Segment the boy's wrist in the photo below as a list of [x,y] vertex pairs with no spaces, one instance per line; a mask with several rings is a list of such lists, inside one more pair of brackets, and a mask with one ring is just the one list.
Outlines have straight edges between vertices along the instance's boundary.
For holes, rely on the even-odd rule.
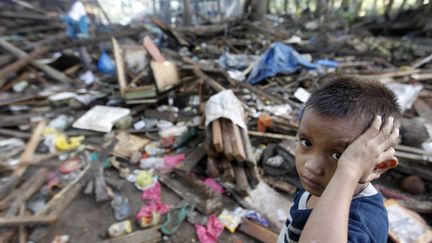
[[361,172],[360,168],[359,168],[354,167],[356,166],[348,165],[341,163],[337,168],[335,172],[334,176],[341,176],[353,182],[358,183],[360,180],[362,175]]

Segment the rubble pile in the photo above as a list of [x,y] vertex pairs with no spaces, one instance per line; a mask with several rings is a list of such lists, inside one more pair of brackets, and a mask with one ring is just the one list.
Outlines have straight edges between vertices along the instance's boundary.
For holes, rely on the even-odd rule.
[[[340,32],[336,29],[324,31],[299,22],[297,28],[276,26],[272,21],[253,22],[238,20],[202,26],[174,27],[153,16],[135,26],[96,26],[88,37],[72,39],[66,36],[63,23],[47,14],[56,7],[49,5],[24,5],[13,2],[0,3],[0,169],[0,237],[5,243],[24,239],[35,242],[79,242],[84,240],[110,242],[156,242],[160,241],[183,242],[196,238],[201,242],[226,242],[234,236],[239,241],[275,242],[286,217],[295,193],[301,186],[296,170],[294,152],[297,141],[298,117],[311,92],[338,74],[359,75],[386,83],[396,94],[403,111],[401,142],[396,148],[399,165],[374,183],[387,200],[385,205],[393,217],[390,221],[390,237],[396,242],[405,242],[406,237],[431,237],[432,189],[432,125],[432,54],[424,40],[365,36]],[[400,221],[414,225],[409,236],[405,235]],[[81,224],[92,228],[86,231],[77,230]]]

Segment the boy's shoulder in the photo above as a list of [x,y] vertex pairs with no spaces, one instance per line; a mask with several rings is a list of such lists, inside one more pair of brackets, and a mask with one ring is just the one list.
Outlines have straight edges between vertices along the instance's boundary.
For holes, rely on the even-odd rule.
[[[349,242],[387,242],[388,226],[388,218],[386,208],[385,210],[383,199],[381,195],[371,183],[361,192],[353,197],[350,207],[349,220]],[[307,202],[311,194],[304,190],[300,190],[296,195],[292,207],[291,207],[289,220],[287,220],[286,225],[289,229],[288,231],[292,230],[298,234],[296,235],[292,235],[291,239],[296,238],[298,239],[304,226],[312,211],[312,209],[307,209]]]

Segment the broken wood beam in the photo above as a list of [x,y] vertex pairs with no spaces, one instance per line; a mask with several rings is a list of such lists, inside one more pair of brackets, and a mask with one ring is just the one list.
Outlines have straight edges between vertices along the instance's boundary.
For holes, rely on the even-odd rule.
[[234,169],[230,161],[224,157],[222,161],[221,166],[222,168],[224,181],[231,182],[235,182],[235,174]]
[[222,132],[221,123],[220,119],[216,119],[211,123],[212,129],[212,143],[214,148],[216,152],[221,153],[223,152],[224,145],[222,136]]
[[111,38],[113,49],[115,59],[116,69],[117,76],[120,88],[120,93],[123,97],[125,95],[125,91],[127,86],[126,76],[125,72],[123,56],[123,52],[119,45],[117,40],[113,37],[114,38]]
[[219,169],[217,165],[216,159],[210,156],[208,156],[207,159],[207,164],[206,173],[209,177],[214,178],[218,177],[220,174],[220,173]]
[[[50,77],[57,81],[61,82],[62,83],[69,84],[73,83],[71,79],[61,72],[47,65],[40,63],[36,60],[32,60],[31,63],[36,67],[44,72]],[[20,59],[28,57],[28,54],[5,40],[0,38],[0,46],[15,56]]]
[[243,141],[246,157],[246,161],[248,166],[254,166],[257,164],[256,161],[249,135],[248,134],[247,130],[240,128],[241,136]]
[[38,14],[21,13],[15,12],[3,12],[1,13],[0,14],[0,18],[5,18],[18,19],[38,21],[52,21],[52,17],[51,19],[49,16]]
[[240,127],[232,122],[231,121],[230,125],[232,128],[233,133],[231,137],[231,145],[233,149],[233,155],[235,159],[239,162],[244,162],[246,159],[245,148],[244,146],[242,137],[240,133]]
[[256,165],[252,166],[250,166],[246,165],[245,168],[246,175],[250,186],[251,186],[254,190],[259,183],[260,181],[260,178],[258,170]]
[[13,172],[8,180],[2,187],[0,191],[0,199],[2,199],[11,192],[14,188],[19,182],[22,176],[25,172],[27,168],[28,164],[32,157],[42,136],[42,132],[46,124],[46,120],[43,120],[38,123],[23,153],[21,154],[20,161],[24,165],[18,165],[14,172]]
[[265,227],[258,224],[250,220],[246,219],[242,219],[242,222],[239,228],[240,231],[245,234],[261,242],[268,243],[272,243],[276,242],[278,238],[278,234]]
[[230,120],[222,118],[221,120],[220,118],[222,133],[222,138],[224,147],[223,152],[226,157],[230,160],[232,160],[234,157],[233,150],[231,142],[231,139],[233,135],[233,128],[232,123]]
[[236,187],[235,189],[237,193],[241,196],[247,196],[249,188],[248,180],[246,175],[244,167],[242,165],[236,164],[237,165],[233,165],[235,174],[235,179]]
[[212,88],[216,91],[219,92],[225,90],[225,88],[219,83],[205,74],[201,69],[196,67],[196,68],[193,69],[194,74],[201,79]]
[[8,209],[4,212],[3,216],[8,217],[14,216],[19,210],[19,207],[29,199],[40,189],[47,179],[48,171],[48,169],[42,168],[41,168],[33,174],[31,178],[30,178],[21,186],[17,189],[20,192],[13,201],[10,205]]
[[46,47],[42,47],[36,49],[32,52],[23,58],[18,59],[18,60],[13,63],[12,63],[0,70],[0,87],[3,86],[1,82],[2,79],[6,79],[10,74],[19,70],[26,65],[32,61],[36,58],[48,52],[50,48]]
[[180,171],[175,170],[171,175],[161,175],[160,180],[163,184],[173,191],[185,200],[196,205],[198,210],[199,211],[205,214],[209,214],[214,212],[220,210],[222,206],[222,201],[221,195],[212,189],[211,189],[200,180],[197,178],[192,177],[185,173]]
[[252,136],[261,137],[276,139],[285,140],[296,141],[297,139],[297,137],[295,136],[286,135],[273,133],[267,133],[255,131],[248,131],[248,134]]
[[160,226],[154,226],[156,227],[149,228],[142,230],[135,231],[126,235],[120,236],[115,238],[102,241],[102,243],[128,243],[132,242],[137,243],[154,243],[161,242],[162,240],[162,236],[159,230]]

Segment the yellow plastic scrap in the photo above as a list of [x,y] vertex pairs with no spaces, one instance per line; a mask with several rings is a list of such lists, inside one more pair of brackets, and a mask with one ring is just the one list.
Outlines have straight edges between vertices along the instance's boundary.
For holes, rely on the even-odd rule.
[[60,151],[68,151],[77,149],[80,145],[81,147],[82,142],[85,138],[85,136],[81,136],[73,137],[68,138],[66,135],[59,133],[55,135],[55,147]]

